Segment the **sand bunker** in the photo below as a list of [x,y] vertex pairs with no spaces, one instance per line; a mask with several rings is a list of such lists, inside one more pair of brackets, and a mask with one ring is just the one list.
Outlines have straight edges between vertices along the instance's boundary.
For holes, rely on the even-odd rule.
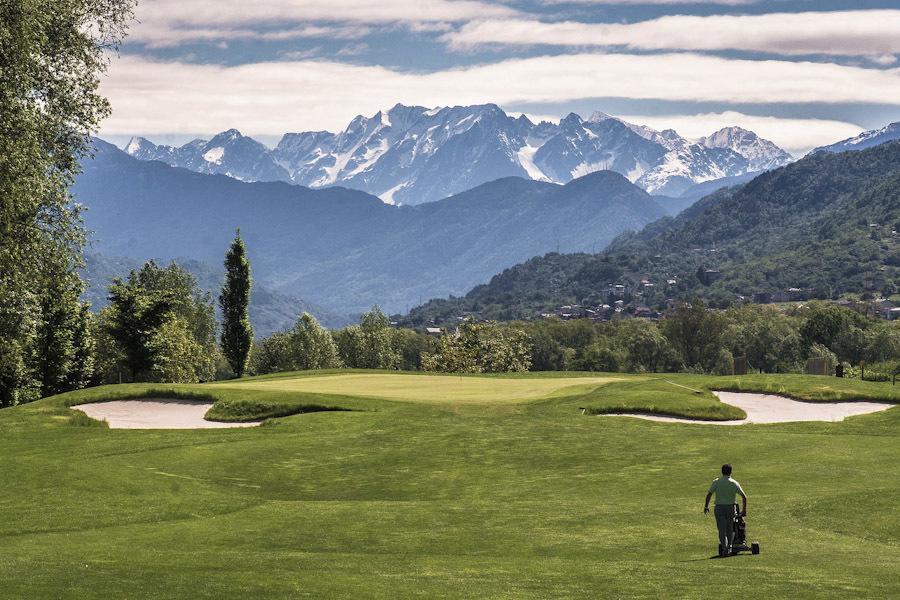
[[71,408],[83,412],[92,418],[107,421],[110,428],[134,429],[183,429],[243,427],[256,426],[260,422],[250,422],[232,423],[208,421],[204,419],[204,415],[213,406],[212,402],[166,399],[140,399],[92,403],[73,406]]
[[619,413],[606,416],[625,416],[663,422],[694,423],[713,425],[730,425],[774,423],[805,421],[823,421],[836,422],[850,416],[873,413],[891,408],[894,404],[869,402],[802,402],[781,396],[764,394],[736,392],[713,392],[723,402],[741,408],[747,415],[747,419],[726,421],[713,421],[674,417],[652,415]]

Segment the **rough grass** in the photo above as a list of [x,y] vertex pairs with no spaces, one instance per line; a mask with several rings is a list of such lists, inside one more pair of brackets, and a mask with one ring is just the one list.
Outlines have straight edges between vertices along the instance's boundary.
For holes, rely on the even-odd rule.
[[652,414],[691,418],[703,420],[734,420],[746,418],[746,413],[741,409],[721,402],[707,389],[698,384],[698,393],[666,378],[656,377],[650,379],[615,383],[597,388],[575,399],[585,410],[586,414],[609,414],[613,413]]
[[[339,411],[348,411],[353,409],[340,407],[332,404],[294,403],[256,398],[242,399],[225,398],[217,400],[205,416],[206,420],[228,422],[242,422],[267,419],[316,412]],[[319,397],[326,402],[331,402],[337,399],[321,396]],[[305,402],[313,398],[304,398]]]
[[[0,411],[0,507],[8,517],[0,521],[2,596],[13,598],[592,598],[703,598],[722,588],[766,598],[900,598],[900,515],[891,502],[900,492],[896,469],[900,408],[832,423],[702,427],[582,416],[578,408],[590,390],[574,387],[578,394],[550,396],[525,403],[468,404],[398,401],[349,395],[328,397],[349,412],[320,412],[273,419],[260,428],[161,431],[120,430],[71,426],[68,404],[143,392],[141,387],[104,388]],[[762,542],[761,555],[710,561],[716,544],[713,520],[701,513],[704,492],[724,461],[735,464],[735,476],[749,493],[748,537]],[[593,406],[616,400],[693,412],[711,397],[672,387],[672,401],[656,375],[611,382]],[[167,388],[214,395],[219,403],[255,400],[302,406],[305,393],[231,389],[224,385]],[[726,378],[666,376],[671,381],[700,390],[717,389]],[[801,393],[797,379],[771,378]],[[849,392],[866,393],[851,382]]]
[[746,375],[748,376],[715,378],[702,384],[713,389],[727,391],[749,391],[781,395],[801,400],[815,402],[869,401],[877,402],[900,403],[900,386],[892,385],[888,382],[872,382],[853,379],[810,375]]
[[108,423],[105,421],[95,419],[90,417],[82,411],[77,410],[73,410],[71,416],[68,416],[69,423],[74,426],[85,427],[95,427],[108,428]]

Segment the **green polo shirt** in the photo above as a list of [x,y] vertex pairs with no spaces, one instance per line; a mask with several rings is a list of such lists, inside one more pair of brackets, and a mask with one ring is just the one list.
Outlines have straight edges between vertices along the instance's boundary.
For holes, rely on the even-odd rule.
[[709,493],[715,493],[715,505],[730,505],[735,503],[736,497],[739,493],[743,497],[747,497],[740,484],[729,476],[722,476],[713,481],[709,489]]

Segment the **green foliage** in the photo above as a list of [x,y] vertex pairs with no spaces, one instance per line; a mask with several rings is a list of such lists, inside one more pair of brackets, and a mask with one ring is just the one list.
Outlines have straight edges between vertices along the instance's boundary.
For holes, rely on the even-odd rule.
[[315,318],[308,313],[303,313],[290,331],[276,333],[263,339],[253,346],[250,362],[250,372],[255,375],[288,371],[335,368],[341,366],[341,362],[337,346],[331,334],[319,324]]
[[531,363],[531,350],[525,332],[517,328],[502,328],[491,324],[463,323],[455,335],[446,335],[441,338],[437,353],[422,355],[422,368],[427,371],[470,373],[489,373],[527,371]]
[[[713,307],[726,308],[757,293],[775,293],[798,287],[807,298],[836,299],[847,293],[889,294],[900,287],[900,240],[892,232],[900,217],[896,194],[900,184],[900,143],[894,142],[857,152],[812,155],[788,166],[758,176],[749,183],[710,194],[674,218],[660,219],[637,233],[623,234],[598,255],[551,253],[511,267],[460,298],[434,300],[411,311],[405,322],[415,325],[442,324],[464,315],[496,320],[529,319],[565,304],[599,304],[605,299],[610,284],[624,284],[632,293],[624,301],[662,309],[668,299],[687,300],[697,296]],[[714,280],[697,277],[707,269],[719,270],[722,276]],[[641,285],[642,279],[655,283],[651,289]],[[687,360],[708,361],[690,355]]]
[[900,376],[900,360],[866,363],[863,369],[858,365],[846,367],[844,373],[844,377],[850,379],[863,379],[866,381],[895,383],[897,377]]
[[290,343],[291,339],[288,332],[277,332],[255,343],[252,347],[249,363],[249,372],[254,375],[285,372],[293,370]]
[[[532,349],[531,356],[531,368],[536,371],[560,371],[567,370],[571,357],[564,346],[558,341],[554,337],[546,328],[535,327],[529,332],[528,340]],[[599,369],[583,366],[582,370],[608,370],[606,369]]]
[[[251,297],[248,312],[254,336],[262,337],[291,326],[300,312],[309,312],[314,315],[327,327],[343,327],[349,320],[342,315],[338,315],[319,306],[266,287],[257,280],[253,280]],[[126,277],[131,270],[141,268],[143,261],[125,257],[112,257],[88,251],[85,255],[85,265],[81,270],[81,274],[88,284],[82,298],[90,302],[94,311],[98,311],[108,304],[107,283],[118,277]],[[201,261],[185,258],[178,261],[179,265],[196,277],[200,289],[218,298],[226,275],[224,267],[217,267]],[[95,167],[97,163],[91,162],[91,168]],[[234,373],[226,373],[227,378]],[[93,197],[90,193],[84,197]],[[156,212],[165,212],[164,208]]]
[[806,304],[795,312],[804,318],[804,322],[800,329],[800,334],[805,346],[819,345],[840,351],[844,355],[851,355],[850,360],[854,363],[864,348],[858,344],[861,340],[861,330],[865,325],[865,318],[861,315],[827,303],[816,302]]
[[422,354],[437,352],[438,342],[436,338],[407,328],[392,329],[392,346],[400,357],[398,368],[405,371],[418,370],[422,369]]
[[633,372],[648,371],[652,372],[669,371],[674,370],[678,358],[672,344],[654,323],[636,319],[630,319],[619,324],[616,330],[616,346],[624,349],[626,353],[625,364],[626,370]]
[[866,336],[867,344],[865,354],[868,360],[873,362],[894,361],[900,359],[900,322],[894,321],[888,324],[883,324],[880,326],[868,328]]
[[94,316],[90,324],[90,333],[94,343],[94,376],[91,383],[100,384],[121,383],[126,379],[125,368],[125,356],[122,347],[112,335],[113,321],[117,310],[112,306],[107,306]]
[[105,50],[115,46],[122,37],[132,4],[129,0],[70,1],[12,0],[0,4],[0,205],[0,333],[0,407],[34,400],[42,393],[62,390],[81,383],[83,375],[72,370],[90,366],[85,363],[75,364],[75,354],[84,354],[88,340],[77,337],[80,284],[74,274],[80,262],[83,236],[78,208],[72,201],[67,189],[78,169],[78,160],[88,152],[89,134],[109,111],[108,103],[97,93],[99,78],[106,65]]
[[[863,317],[851,309],[824,303],[809,303],[798,309],[781,310],[775,306],[751,305],[723,310],[706,308],[701,300],[681,306],[658,322],[634,318],[619,319],[609,322],[593,322],[585,319],[573,320],[546,319],[495,325],[499,329],[509,328],[524,331],[531,350],[531,371],[571,370],[621,372],[676,372],[732,374],[734,357],[746,357],[751,371],[788,373],[804,371],[807,358],[814,354],[830,356],[832,366],[838,358],[844,362],[900,360],[900,323]],[[819,321],[822,310],[838,322],[851,323],[851,327],[838,328],[831,338],[833,348],[817,343],[806,345],[802,331],[812,331],[809,320]]]
[[711,372],[717,363],[725,332],[726,324],[724,317],[718,312],[707,310],[705,304],[700,299],[695,299],[688,303],[679,304],[661,323],[662,332],[676,350],[683,365],[688,368],[699,369],[704,372]]
[[16,288],[14,280],[0,271],[0,314],[0,407],[11,406],[36,400],[40,397],[40,384],[33,376],[27,360],[33,355],[30,350],[36,340],[39,312],[36,295],[25,290]]
[[[151,260],[138,271],[132,271],[127,281],[117,280],[110,286],[110,305],[101,319],[107,329],[108,337],[103,339],[100,353],[107,373],[111,370],[125,371],[130,381],[160,381],[187,382],[211,379],[215,371],[216,357],[215,333],[216,325],[210,296],[200,292],[192,275],[174,263],[162,269]],[[122,365],[108,364],[118,356],[122,357]],[[108,348],[110,340],[118,347]]]
[[728,324],[724,340],[727,347],[734,356],[745,356],[751,368],[766,373],[798,371],[802,369],[803,355],[803,342],[800,330],[801,317],[789,316],[773,307],[760,305],[749,305],[724,312]]
[[87,386],[94,379],[95,371],[96,341],[93,336],[93,325],[94,317],[87,304],[81,304],[78,313],[74,318],[72,325],[73,329],[73,336],[72,340],[73,350],[65,388],[67,390],[79,389]]
[[153,333],[148,341],[148,353],[152,358],[152,363],[150,367],[150,381],[180,383],[190,383],[198,381],[197,366],[197,358],[201,356],[203,351],[202,347],[191,334],[189,326],[182,318],[170,313],[163,322]]
[[313,316],[307,313],[303,313],[290,332],[290,345],[292,370],[326,369],[340,366],[340,361],[335,344],[329,332],[323,328]]
[[712,374],[719,375],[734,375],[734,355],[726,348],[720,348],[715,366],[712,370]]
[[376,305],[369,312],[362,314],[359,326],[351,326],[335,332],[334,336],[341,359],[345,366],[352,368],[387,369],[396,369],[401,362],[401,355],[395,347],[395,337],[388,318]]
[[575,363],[576,368],[580,370],[590,371],[611,372],[624,371],[627,358],[625,352],[616,349],[612,347],[609,339],[603,339],[595,342],[586,347],[579,358]]
[[834,352],[830,350],[826,345],[815,343],[810,346],[808,353],[808,358],[815,359],[824,359],[826,373],[832,373],[838,361],[837,357]]
[[225,259],[226,279],[219,297],[219,303],[222,313],[222,328],[220,341],[222,351],[236,377],[242,377],[246,369],[253,340],[253,331],[249,317],[249,306],[252,281],[249,261],[246,256],[246,249],[238,231]]
[[59,276],[49,283],[46,293],[41,299],[41,319],[38,325],[33,361],[35,373],[41,384],[41,396],[47,396],[86,386],[93,375],[93,341],[90,334],[88,306],[79,303],[78,296],[82,288],[80,280],[73,274]]

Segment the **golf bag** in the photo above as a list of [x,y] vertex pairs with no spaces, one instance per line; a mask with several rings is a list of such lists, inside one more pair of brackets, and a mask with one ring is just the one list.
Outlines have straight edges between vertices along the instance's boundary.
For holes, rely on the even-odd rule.
[[750,550],[753,555],[760,553],[760,547],[758,542],[754,542],[748,546],[746,540],[746,524],[738,505],[734,504],[734,516],[732,550],[733,553]]

